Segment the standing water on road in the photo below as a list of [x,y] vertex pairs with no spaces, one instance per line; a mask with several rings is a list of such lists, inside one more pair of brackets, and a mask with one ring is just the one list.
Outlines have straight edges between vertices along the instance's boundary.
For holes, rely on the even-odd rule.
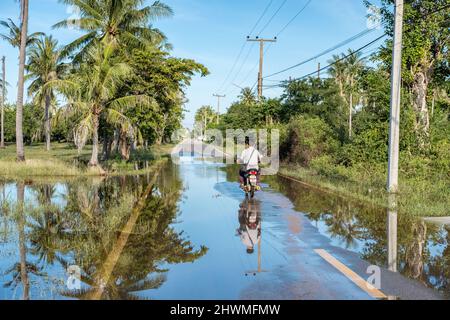
[[419,219],[343,199],[282,178],[272,177],[265,179],[265,189],[253,199],[247,201],[238,186],[236,168],[185,157],[179,165],[169,163],[158,174],[68,181],[0,181],[0,299],[374,299],[372,295],[358,286],[340,270],[319,255],[316,250],[324,250],[365,280],[369,278],[367,271],[370,266],[381,267],[381,290],[388,298],[450,298],[450,232],[443,226],[428,224]]

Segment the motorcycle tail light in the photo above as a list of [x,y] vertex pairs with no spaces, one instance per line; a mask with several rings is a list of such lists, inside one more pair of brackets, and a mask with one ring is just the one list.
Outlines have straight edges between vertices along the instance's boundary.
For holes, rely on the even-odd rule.
[[251,170],[250,175],[257,175],[257,172],[256,171],[252,171]]

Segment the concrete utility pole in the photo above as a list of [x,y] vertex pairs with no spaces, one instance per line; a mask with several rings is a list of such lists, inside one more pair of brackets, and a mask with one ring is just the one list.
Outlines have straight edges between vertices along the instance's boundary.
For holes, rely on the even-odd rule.
[[318,79],[320,79],[320,75],[321,65],[319,61],[318,66]]
[[225,95],[213,94],[214,97],[217,97],[218,102],[217,105],[217,124],[219,124],[220,120],[220,100],[221,98],[225,98],[227,96]]
[[247,41],[254,42],[259,42],[260,44],[260,59],[259,63],[258,84],[258,99],[261,99],[263,94],[263,73],[264,53],[264,44],[265,42],[269,42],[273,43],[277,41],[277,38],[271,39],[259,39],[261,38],[257,37],[254,39],[250,39],[250,37],[247,37]]
[[402,46],[403,18],[404,4],[404,0],[395,0],[395,25],[393,43],[393,56],[391,82],[390,124],[389,141],[388,168],[388,177],[387,190],[391,193],[398,193],[398,177],[399,155],[399,134],[400,113],[401,91]]
[[2,89],[1,106],[1,110],[0,121],[1,125],[0,132],[0,148],[5,148],[4,141],[4,112],[6,97],[6,73],[5,68],[6,70],[5,63],[5,56],[3,56],[2,59]]

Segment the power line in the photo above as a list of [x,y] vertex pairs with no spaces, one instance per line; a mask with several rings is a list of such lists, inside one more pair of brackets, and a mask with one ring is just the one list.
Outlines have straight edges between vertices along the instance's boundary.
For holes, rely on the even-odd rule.
[[[357,53],[362,51],[387,36],[388,35],[384,34],[383,35],[375,39],[367,44],[352,52],[329,64],[319,69],[318,71],[322,72],[328,69],[332,66],[343,61],[347,59],[351,56]],[[293,79],[293,81],[296,81],[304,79],[316,74],[317,74],[317,70],[315,71],[307,74],[298,78]],[[280,84],[278,85],[273,85],[273,87],[277,87],[281,86]]]
[[280,31],[279,33],[278,31],[277,37],[278,37],[293,23],[296,19],[309,5],[312,1],[313,0],[308,0],[306,3],[296,14]]
[[[322,53],[301,63],[268,76],[265,78],[284,72],[311,61],[319,57],[336,49],[369,33],[375,29],[370,29],[362,32],[325,51]],[[385,33],[383,35],[372,41],[364,46],[360,48],[348,55],[326,66],[321,68],[317,71],[312,72],[301,77],[292,80],[295,81],[301,80],[316,74],[319,70],[319,72],[324,71],[328,69],[332,66],[346,59],[352,55],[361,51],[375,43],[380,40],[389,34]],[[426,18],[439,12],[450,8],[450,4],[436,9],[422,15],[422,18]],[[278,84],[276,85],[263,86],[268,89],[273,89],[283,86]],[[377,48],[369,51],[367,55],[361,59],[365,59],[370,56],[373,52],[379,49]],[[280,83],[284,83],[287,81],[280,81]]]
[[268,10],[271,6],[274,0],[271,0],[268,4],[263,12],[259,18],[254,26],[248,34],[249,35],[251,35],[255,30],[267,12]]
[[[282,29],[278,32],[276,37],[280,36],[296,19],[309,5],[312,1],[313,0],[308,0],[306,3]],[[242,86],[243,84],[248,78],[256,69],[258,66],[258,62],[248,73],[245,77],[240,84]],[[264,52],[264,57],[270,49],[272,47],[273,43],[269,43]],[[253,86],[252,88],[258,83],[256,82]],[[281,7],[285,4],[283,3]],[[280,7],[278,11],[281,9]]]
[[278,14],[282,8],[283,8],[287,1],[288,0],[284,0],[282,3],[271,17],[261,30],[258,35],[259,36],[264,32],[273,20]]
[[220,91],[224,86],[227,82],[231,76],[231,75],[236,67],[237,64],[244,51],[245,47],[247,43],[245,41],[242,45],[238,55],[233,64],[232,67],[227,75],[225,79],[218,89],[217,91]]
[[[277,37],[283,33],[296,19],[308,6],[313,0],[308,0],[306,3],[286,25],[277,33]],[[273,20],[278,14],[287,2],[286,0],[281,4],[261,30],[258,35],[258,38],[263,31],[267,29],[267,28]],[[232,82],[236,80],[242,70],[243,67],[248,59],[250,53],[253,48],[254,44],[252,44],[247,55]],[[259,23],[267,12],[270,6],[272,5],[273,1],[270,1],[268,5],[265,9],[263,13],[249,34],[251,34],[256,28]],[[241,83],[241,85],[246,81],[253,71],[257,68],[258,64],[257,64],[249,72]],[[270,43],[266,48],[264,52],[264,57],[270,49],[273,43]],[[227,89],[231,86],[229,84],[226,89]]]
[[[234,62],[231,69],[230,70],[225,79],[218,89],[217,91],[220,91],[225,85],[230,78],[233,73],[242,55],[247,44],[247,41],[244,41]],[[268,4],[249,33],[250,35],[255,30],[263,18],[266,14],[268,10],[271,6],[274,0],[270,0]]]
[[253,42],[250,46],[248,51],[237,72],[232,80],[225,89],[224,91],[227,91],[231,85],[233,83],[234,83],[240,74],[251,53],[253,48],[254,48],[255,44]]
[[264,78],[268,78],[280,74],[298,67],[307,63],[315,60],[318,58],[323,56],[356,40],[374,31],[374,29],[367,29],[341,42],[336,45],[325,50],[314,56],[294,65],[277,72],[270,74]]
[[[240,82],[240,86],[242,86],[247,80],[250,76],[257,68],[259,64],[259,62],[257,62],[253,68],[248,72],[244,79]],[[266,48],[264,52],[264,56],[266,55],[272,45],[272,43],[269,43],[269,44]],[[254,86],[253,87],[257,84],[257,81],[256,81]]]

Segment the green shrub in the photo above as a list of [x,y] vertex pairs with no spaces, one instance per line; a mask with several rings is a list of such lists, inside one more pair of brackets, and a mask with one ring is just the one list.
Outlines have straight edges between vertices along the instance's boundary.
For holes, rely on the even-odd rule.
[[442,140],[438,142],[437,142],[433,148],[434,158],[432,164],[433,168],[434,168],[439,171],[444,172],[450,175],[450,142],[447,140]]
[[290,121],[287,127],[285,139],[282,143],[281,148],[281,154],[283,159],[293,163],[299,164],[303,166],[309,167],[313,159],[326,155],[331,155],[335,153],[338,145],[337,141],[334,139],[332,130],[323,120],[317,117],[313,117],[299,116]]
[[360,162],[368,162],[373,163],[386,162],[388,149],[387,141],[387,133],[388,129],[386,124],[378,124],[361,132],[354,136],[353,140],[346,144],[341,148],[339,160],[343,165],[353,165]]

